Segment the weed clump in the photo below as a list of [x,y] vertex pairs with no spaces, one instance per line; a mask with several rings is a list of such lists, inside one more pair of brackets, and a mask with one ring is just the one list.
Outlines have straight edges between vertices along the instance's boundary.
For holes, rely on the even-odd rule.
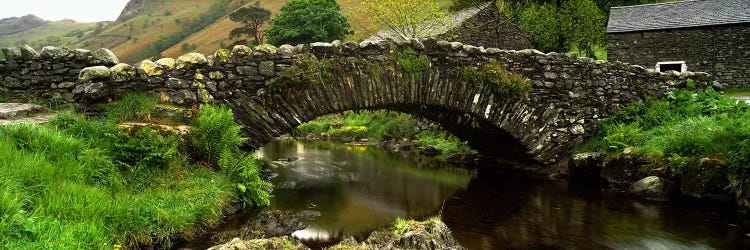
[[506,98],[521,97],[525,97],[527,93],[531,88],[531,81],[515,73],[511,73],[506,71],[503,66],[495,62],[490,62],[479,67],[467,66],[461,69],[460,76],[462,80],[480,86],[487,86],[491,87],[494,93],[500,97]]

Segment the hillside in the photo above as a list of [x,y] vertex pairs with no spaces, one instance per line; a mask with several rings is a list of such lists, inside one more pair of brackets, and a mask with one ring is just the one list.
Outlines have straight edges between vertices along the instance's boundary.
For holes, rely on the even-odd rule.
[[0,36],[7,35],[11,35],[38,27],[44,25],[47,21],[33,15],[27,15],[20,17],[12,17],[8,18],[0,19]]
[[[55,22],[47,22],[7,36],[0,36],[0,46],[12,46],[18,41],[26,41],[40,46],[48,42],[47,37],[52,36],[64,37],[62,42],[56,41],[51,45],[78,47],[90,49],[109,48],[124,62],[135,63],[143,59],[163,56],[174,57],[193,51],[209,54],[223,47],[227,47],[239,39],[229,39],[229,32],[239,26],[223,14],[244,6],[252,6],[256,0],[131,0],[123,10],[117,21],[113,22],[91,23],[86,24],[67,21]],[[368,37],[378,30],[369,29],[370,23],[367,17],[360,15],[356,10],[362,0],[338,0],[342,7],[342,12],[349,16],[355,34],[346,40],[359,40]],[[259,0],[261,6],[271,10],[274,16],[288,0]],[[77,29],[89,32],[80,39],[63,36]],[[0,21],[0,31],[3,31],[3,23],[4,19]],[[447,6],[451,0],[440,0]]]

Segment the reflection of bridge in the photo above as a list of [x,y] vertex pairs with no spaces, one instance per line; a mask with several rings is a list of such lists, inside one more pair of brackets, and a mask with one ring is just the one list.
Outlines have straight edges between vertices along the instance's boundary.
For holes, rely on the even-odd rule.
[[[4,49],[7,61],[0,63],[1,94],[11,99],[27,95],[89,103],[105,101],[126,91],[150,92],[176,104],[189,105],[214,101],[231,106],[254,146],[262,145],[273,137],[286,133],[298,125],[323,115],[348,110],[371,109],[388,109],[420,115],[437,122],[482,152],[514,156],[525,155],[543,163],[553,163],[564,157],[573,146],[594,131],[593,121],[607,116],[618,106],[685,85],[687,78],[693,78],[700,83],[707,77],[703,74],[686,73],[681,75],[656,73],[637,66],[581,59],[562,54],[543,54],[535,50],[507,51],[432,40],[412,41],[408,43],[317,43],[306,45],[273,47],[264,45],[254,49],[239,45],[232,50],[220,50],[208,58],[192,52],[177,59],[162,59],[155,62],[143,61],[138,68],[118,63],[117,58],[106,49],[94,52],[47,47],[39,53],[28,47]],[[460,72],[463,67],[481,65],[492,61],[504,65],[507,70],[531,79],[533,86],[527,98],[498,96],[487,86],[482,86],[463,80]],[[407,48],[431,63],[427,68],[409,72],[394,58]],[[278,91],[267,88],[267,82],[299,83],[295,88]],[[301,70],[287,71],[291,67]]]

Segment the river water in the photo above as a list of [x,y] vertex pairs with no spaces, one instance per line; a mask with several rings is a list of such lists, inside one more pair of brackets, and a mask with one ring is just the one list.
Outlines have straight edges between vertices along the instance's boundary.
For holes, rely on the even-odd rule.
[[273,142],[258,151],[258,155],[272,159],[292,159],[292,161],[273,161],[279,176],[272,181],[276,184],[271,209],[302,210],[317,210],[322,214],[309,228],[294,233],[295,237],[315,246],[334,243],[350,235],[362,241],[371,231],[390,226],[397,217],[421,219],[440,214],[459,242],[469,249],[750,249],[750,227],[744,226],[734,209],[690,200],[657,203],[625,198],[622,194],[599,188],[571,188],[566,181],[551,181],[528,178],[521,175],[491,171],[451,168],[433,160],[415,155],[405,155],[385,152],[375,147],[355,146],[326,142],[298,142],[286,140]]

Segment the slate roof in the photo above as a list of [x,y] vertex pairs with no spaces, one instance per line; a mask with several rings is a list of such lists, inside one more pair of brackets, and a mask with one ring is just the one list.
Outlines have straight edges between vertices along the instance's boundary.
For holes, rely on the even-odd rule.
[[[430,28],[420,28],[420,30],[429,30],[422,35],[425,37],[433,37],[445,34],[452,30],[461,24],[465,21],[473,17],[479,13],[486,8],[490,4],[484,4],[479,6],[466,9],[455,13],[451,16],[451,20],[445,25],[440,25],[436,27]],[[383,40],[392,39],[395,41],[402,41],[404,40],[397,32],[390,28],[388,28],[378,32],[369,38],[364,41],[379,41]],[[422,24],[422,25],[428,27],[433,24]]]
[[611,8],[610,15],[607,27],[607,33],[616,33],[651,30],[683,28],[730,24],[750,23],[750,0],[690,0],[686,1],[631,6],[615,7]]

